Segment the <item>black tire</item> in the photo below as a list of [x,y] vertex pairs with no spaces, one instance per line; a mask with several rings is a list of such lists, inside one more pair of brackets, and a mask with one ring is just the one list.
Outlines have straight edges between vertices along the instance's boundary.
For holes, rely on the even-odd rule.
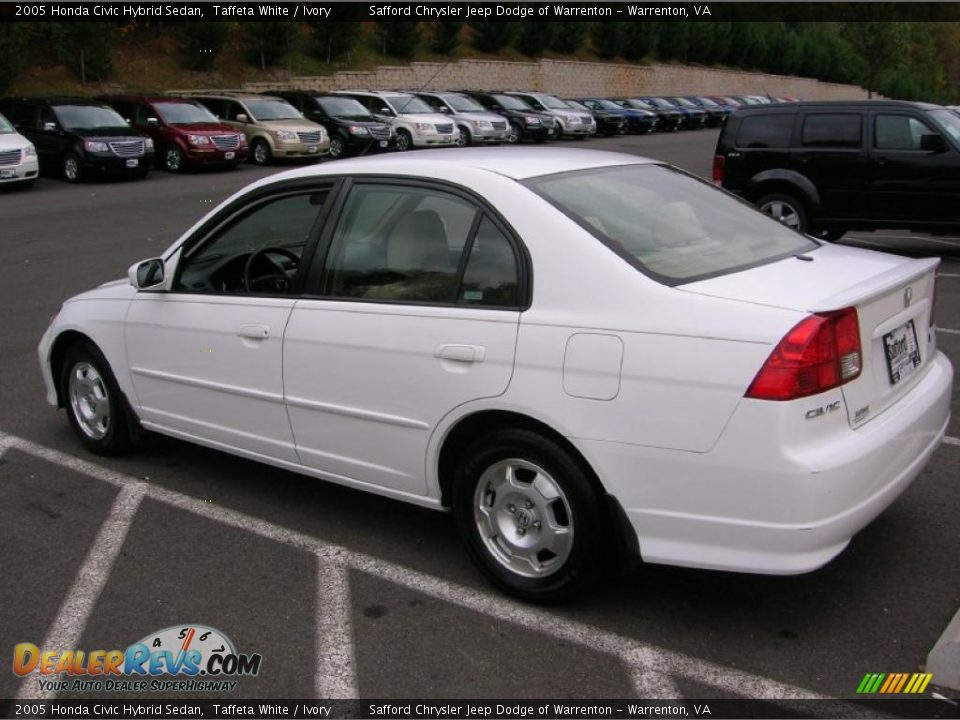
[[[86,342],[77,342],[67,350],[60,375],[61,391],[69,422],[83,445],[92,453],[105,456],[123,454],[133,447],[132,434],[139,430],[139,425],[116,381],[108,362],[94,345]],[[95,402],[106,410],[105,420],[96,421]],[[82,388],[85,381],[96,398],[88,401],[83,399],[87,395]]]
[[522,138],[523,132],[521,127],[515,123],[511,122],[509,126],[510,128],[510,132],[505,140],[509,144],[519,144]]
[[761,211],[800,233],[805,233],[809,231],[809,217],[805,206],[799,197],[788,192],[778,191],[763,195],[756,200],[755,204]]
[[405,129],[397,129],[397,136],[396,147],[397,151],[402,152],[410,150],[413,146],[412,135]]
[[63,158],[62,163],[62,173],[64,178],[67,182],[74,183],[80,182],[83,177],[83,170],[81,161],[78,155],[72,152],[68,152]]
[[269,143],[261,138],[257,138],[251,143],[250,150],[250,159],[253,164],[260,166],[265,166],[271,163],[272,157],[272,152],[270,148]]
[[[478,440],[467,450],[454,475],[452,498],[453,513],[468,554],[484,575],[498,588],[523,600],[540,603],[559,602],[593,584],[604,567],[602,551],[609,546],[600,499],[584,469],[557,443],[529,430],[509,429],[495,432]],[[491,469],[503,468],[508,464],[516,465],[513,473],[522,487],[527,487],[534,502],[527,502],[525,495],[514,487],[493,489],[491,483],[502,483],[502,474]],[[548,487],[561,490],[558,497],[547,500],[530,485],[519,482],[523,478],[546,478]],[[541,568],[537,569],[512,553],[514,543],[532,546],[519,551],[529,550]],[[480,531],[481,517],[488,518],[502,533]],[[560,532],[571,539],[566,546],[555,541]],[[511,563],[530,569],[527,574],[512,568]],[[488,505],[489,515],[479,509]],[[561,528],[557,534],[550,528]],[[534,465],[540,473],[529,468]]]
[[166,147],[163,152],[162,163],[163,167],[167,172],[174,173],[182,173],[185,169],[185,157],[182,151],[177,145],[173,144]]
[[341,137],[335,134],[330,140],[329,155],[330,159],[339,159],[345,157],[347,153],[347,145]]
[[472,145],[472,136],[468,128],[464,126],[459,126],[459,134],[458,139],[456,144],[460,147],[466,147]]

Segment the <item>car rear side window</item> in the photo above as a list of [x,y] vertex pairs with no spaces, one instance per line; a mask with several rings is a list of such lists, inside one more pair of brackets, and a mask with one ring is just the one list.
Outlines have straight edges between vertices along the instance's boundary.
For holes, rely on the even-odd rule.
[[805,117],[801,137],[801,144],[806,147],[855,148],[861,148],[862,119],[861,115],[852,113],[844,114],[810,114]]
[[790,146],[795,115],[791,114],[778,113],[776,114],[757,114],[749,115],[741,120],[740,126],[737,137],[737,147],[753,149],[776,148],[786,148]]
[[675,285],[738,271],[815,249],[818,245],[770,217],[700,180],[678,170],[656,164],[645,164],[576,171],[529,179],[524,183],[634,266],[664,284]]

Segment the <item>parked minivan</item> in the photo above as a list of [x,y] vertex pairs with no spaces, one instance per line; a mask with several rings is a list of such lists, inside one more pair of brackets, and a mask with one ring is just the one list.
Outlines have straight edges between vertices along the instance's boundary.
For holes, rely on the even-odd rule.
[[830,240],[841,236],[845,231],[890,228],[937,233],[960,232],[960,119],[945,108],[929,103],[887,101],[805,102],[741,107],[729,117],[719,137],[713,164],[713,182],[755,203],[761,210],[801,232],[812,233]]
[[101,103],[83,98],[61,97],[41,98],[6,98],[0,101],[0,110],[21,134],[36,146],[41,171],[61,176],[69,182],[96,177],[145,177],[152,165],[154,153],[153,141],[133,128],[113,109]]
[[32,186],[38,174],[38,161],[35,147],[31,142],[17,132],[13,125],[4,116],[0,114],[0,186],[10,185],[27,186]]

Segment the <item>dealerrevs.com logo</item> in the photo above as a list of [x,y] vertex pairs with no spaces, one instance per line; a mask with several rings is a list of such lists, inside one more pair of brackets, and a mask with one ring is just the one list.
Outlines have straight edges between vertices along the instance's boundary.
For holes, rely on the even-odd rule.
[[219,630],[200,624],[184,624],[163,629],[147,636],[123,650],[44,650],[31,643],[19,643],[14,648],[13,673],[24,677],[36,672],[41,691],[150,691],[219,692],[236,690],[238,677],[255,676],[260,672],[262,655],[238,653],[232,641]]

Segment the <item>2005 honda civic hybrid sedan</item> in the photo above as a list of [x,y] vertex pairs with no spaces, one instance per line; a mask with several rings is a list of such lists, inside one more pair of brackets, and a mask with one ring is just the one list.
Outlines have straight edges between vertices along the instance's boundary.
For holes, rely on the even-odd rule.
[[530,601],[554,601],[595,582],[632,555],[651,563],[773,574],[805,573],[828,562],[911,483],[940,444],[948,421],[953,368],[937,347],[933,319],[936,259],[917,260],[819,242],[794,232],[719,189],[667,165],[620,154],[582,150],[492,148],[436,151],[348,160],[276,174],[238,192],[189,229],[164,255],[132,266],[127,277],[67,300],[38,348],[50,403],[64,407],[82,443],[96,454],[126,451],[146,429],[399,500],[452,511],[470,556],[496,586]]

